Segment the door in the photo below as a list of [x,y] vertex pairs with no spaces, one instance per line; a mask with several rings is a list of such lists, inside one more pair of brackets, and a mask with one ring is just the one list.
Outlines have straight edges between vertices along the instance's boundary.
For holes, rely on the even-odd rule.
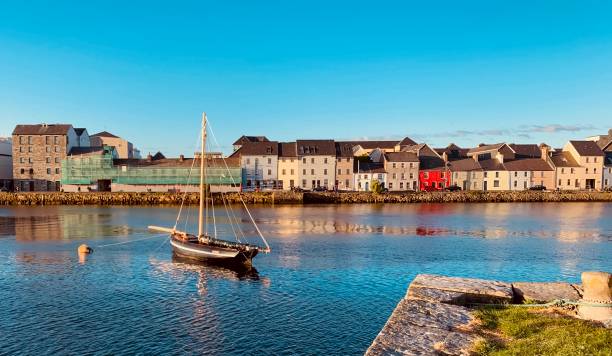
[[369,182],[365,182],[365,191],[369,191]]
[[467,190],[467,181],[464,180],[462,185],[462,189],[463,191]]
[[103,192],[110,192],[111,190],[111,181],[109,180],[98,180],[98,191]]
[[484,181],[484,185],[483,188],[484,186],[484,191],[487,191],[488,187],[488,182],[486,181]]
[[32,181],[27,182],[29,183],[29,191],[34,191],[34,182]]

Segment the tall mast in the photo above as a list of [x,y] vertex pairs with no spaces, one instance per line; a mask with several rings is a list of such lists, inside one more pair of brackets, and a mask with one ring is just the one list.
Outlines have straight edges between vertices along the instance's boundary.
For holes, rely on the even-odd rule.
[[200,199],[199,210],[198,233],[198,237],[202,237],[204,229],[204,209],[206,197],[205,196],[205,164],[204,160],[205,156],[206,134],[206,123],[207,119],[206,117],[206,113],[202,113],[202,120],[201,147],[202,145],[200,156]]

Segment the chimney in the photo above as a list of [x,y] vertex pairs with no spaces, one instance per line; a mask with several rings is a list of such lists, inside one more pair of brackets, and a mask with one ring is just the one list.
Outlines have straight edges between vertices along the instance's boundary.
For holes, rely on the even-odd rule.
[[541,143],[539,147],[540,147],[541,153],[541,159],[546,160],[549,158],[550,152],[551,147],[545,144],[546,143]]
[[182,154],[180,155],[179,156],[179,161],[182,162],[184,161],[184,155]]

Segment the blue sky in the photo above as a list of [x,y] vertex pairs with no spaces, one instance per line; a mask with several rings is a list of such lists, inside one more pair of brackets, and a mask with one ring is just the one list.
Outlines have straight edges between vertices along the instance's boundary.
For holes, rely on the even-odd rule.
[[168,155],[192,152],[202,110],[207,112],[224,151],[228,151],[233,140],[242,134],[264,135],[280,141],[298,138],[391,139],[407,136],[440,147],[452,142],[465,146],[498,141],[548,143],[560,147],[566,140],[606,132],[612,123],[612,3],[603,1],[524,1],[503,2],[481,1],[377,2],[295,1],[96,2],[28,1],[3,3],[0,19],[0,135],[9,135],[16,123],[63,122],[89,128],[90,133],[106,130],[129,139],[145,153],[160,150]]

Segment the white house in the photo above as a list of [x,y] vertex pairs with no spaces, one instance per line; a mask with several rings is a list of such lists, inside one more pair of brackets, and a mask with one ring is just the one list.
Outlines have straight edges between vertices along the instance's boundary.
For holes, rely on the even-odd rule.
[[263,141],[261,142],[246,142],[236,151],[232,155],[232,157],[239,156],[242,170],[243,189],[248,191],[251,190],[266,190],[277,189],[278,185],[278,142],[274,141]]

